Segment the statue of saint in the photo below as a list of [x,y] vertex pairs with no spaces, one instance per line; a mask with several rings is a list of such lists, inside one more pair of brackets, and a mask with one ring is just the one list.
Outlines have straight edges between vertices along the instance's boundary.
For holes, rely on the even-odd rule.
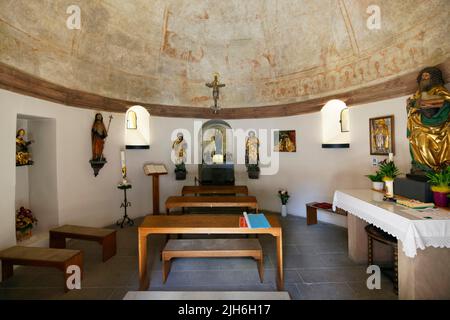
[[254,131],[250,131],[248,136],[246,140],[246,164],[258,164],[259,160],[259,140],[256,136],[256,135]]
[[185,163],[187,158],[186,152],[187,146],[186,140],[185,142],[183,135],[180,131],[178,134],[177,132],[177,139],[173,141],[172,145],[172,149],[174,153],[175,159],[175,164],[178,164]]
[[450,92],[445,88],[442,73],[437,67],[429,67],[422,70],[419,74],[417,80],[419,87],[417,91],[407,102],[407,111],[408,115],[407,126],[407,134],[410,144],[410,150],[412,158],[412,174],[420,174],[432,170],[436,171],[450,165],[450,126],[449,122],[450,106]]
[[24,129],[20,129],[17,131],[16,138],[16,165],[23,165],[32,164],[33,162],[31,159],[31,155],[28,150],[28,146],[35,141],[26,141],[25,138],[26,132]]
[[107,136],[107,130],[103,122],[103,117],[101,113],[97,113],[95,116],[95,120],[93,124],[91,132],[92,142],[92,160],[97,161],[104,160],[103,156],[104,142]]

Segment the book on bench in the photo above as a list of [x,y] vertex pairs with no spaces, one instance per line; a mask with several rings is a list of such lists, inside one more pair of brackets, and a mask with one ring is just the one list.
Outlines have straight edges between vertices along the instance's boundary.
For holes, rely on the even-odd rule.
[[243,213],[245,220],[246,224],[249,228],[253,229],[258,228],[270,228],[271,226],[267,219],[263,213],[255,214],[248,214],[245,212]]

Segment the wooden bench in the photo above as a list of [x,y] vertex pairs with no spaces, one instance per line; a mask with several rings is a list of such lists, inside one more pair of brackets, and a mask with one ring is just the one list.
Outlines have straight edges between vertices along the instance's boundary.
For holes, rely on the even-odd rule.
[[172,208],[200,207],[206,207],[210,208],[217,207],[245,207],[254,209],[258,212],[258,204],[255,196],[251,196],[172,196],[167,198],[165,205],[166,207],[166,212],[169,213]]
[[317,224],[317,211],[318,209],[330,212],[331,213],[347,216],[347,212],[339,208],[336,208],[336,212],[331,209],[325,209],[318,206],[319,202],[314,202],[306,204],[307,214],[307,225]]
[[79,267],[81,272],[81,278],[83,274],[83,256],[80,250],[59,249],[31,247],[17,246],[16,246],[0,251],[0,258],[2,262],[2,280],[5,280],[13,276],[13,266],[16,265],[37,266],[46,267],[54,267],[60,269],[64,274],[64,284],[65,292],[69,291],[67,284],[67,279],[71,275],[66,272],[68,267],[72,265],[75,265]]
[[117,249],[116,246],[116,230],[110,229],[96,228],[80,226],[69,225],[65,225],[50,230],[50,248],[66,248],[66,238],[86,240],[91,241],[95,241],[101,244],[103,249],[102,256],[104,262],[116,254]]
[[247,186],[240,186],[184,186],[182,189],[182,195],[184,196],[190,194],[198,195],[211,194],[215,195],[219,194],[229,194],[233,195],[239,194],[248,195],[248,190]]
[[264,269],[262,248],[258,239],[192,239],[188,240],[185,239],[181,240],[169,240],[166,245],[162,253],[163,267],[163,282],[165,283],[170,272],[171,258],[182,258],[227,257],[251,257],[256,260],[261,283],[263,281]]

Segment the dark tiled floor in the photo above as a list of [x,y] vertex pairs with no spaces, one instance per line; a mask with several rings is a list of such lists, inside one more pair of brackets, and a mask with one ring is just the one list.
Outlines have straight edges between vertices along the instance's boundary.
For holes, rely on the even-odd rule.
[[[390,281],[383,276],[380,290],[368,290],[366,286],[366,266],[353,263],[347,256],[347,229],[321,223],[307,227],[305,218],[291,217],[282,219],[284,233],[285,287],[293,299],[397,299]],[[22,267],[16,268],[14,277],[0,283],[0,299],[122,299],[128,290],[138,290],[137,227],[119,230],[117,234],[118,246],[117,255],[105,263],[101,263],[101,249],[97,243],[75,240],[70,241],[68,247],[84,250],[85,261],[85,274],[82,284],[82,289],[64,293],[62,272],[48,268]],[[164,236],[154,236],[149,238],[149,271],[151,275],[150,290],[223,291],[275,291],[276,254],[274,239],[270,236],[259,237],[265,254],[265,282],[260,283],[255,262],[251,259],[240,258],[226,259],[175,259],[167,283],[162,285],[161,263],[158,254],[164,240]],[[137,219],[136,226],[141,221]]]

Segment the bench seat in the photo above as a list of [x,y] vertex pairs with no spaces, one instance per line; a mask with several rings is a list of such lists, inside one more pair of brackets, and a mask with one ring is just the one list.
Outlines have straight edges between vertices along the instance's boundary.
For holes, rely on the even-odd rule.
[[259,274],[262,283],[264,271],[263,264],[263,254],[259,239],[179,239],[177,240],[173,239],[168,241],[162,252],[163,268],[163,282],[166,282],[170,269],[170,262],[172,258],[204,258],[208,257],[212,258],[223,257],[251,257],[256,260]]
[[103,263],[116,254],[117,249],[116,242],[116,230],[112,229],[97,228],[71,225],[64,225],[50,230],[50,248],[66,248],[66,238],[74,239],[78,239],[99,242],[102,246],[103,251],[102,253]]
[[46,267],[54,267],[60,269],[64,274],[64,284],[65,292],[69,291],[67,284],[67,278],[71,275],[66,272],[68,267],[72,265],[77,265],[80,269],[82,277],[83,269],[83,256],[80,250],[59,249],[49,248],[29,247],[19,246],[13,246],[0,252],[0,258],[2,262],[2,280],[5,280],[13,276],[13,266],[16,265],[35,266]]

